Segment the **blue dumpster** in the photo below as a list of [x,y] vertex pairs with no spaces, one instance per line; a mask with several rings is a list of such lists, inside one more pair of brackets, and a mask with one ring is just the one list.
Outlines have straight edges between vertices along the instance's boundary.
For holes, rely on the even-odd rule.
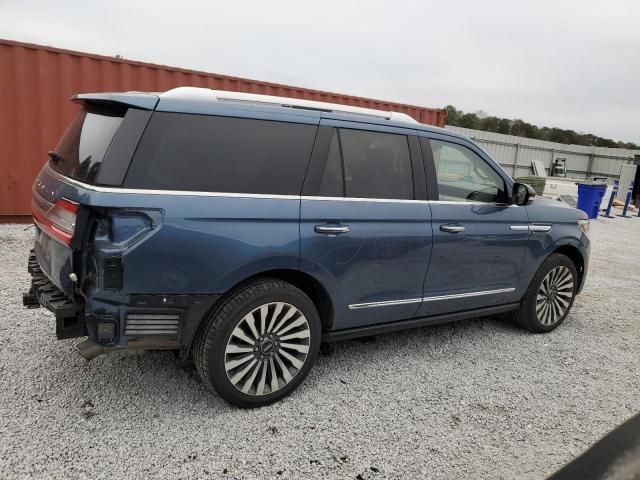
[[602,200],[606,192],[607,185],[603,183],[578,183],[578,193],[577,208],[587,213],[589,218],[597,218]]

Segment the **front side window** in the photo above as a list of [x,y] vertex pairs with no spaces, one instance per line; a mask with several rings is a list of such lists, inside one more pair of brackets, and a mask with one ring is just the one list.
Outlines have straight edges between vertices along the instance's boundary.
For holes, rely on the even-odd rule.
[[506,192],[505,183],[501,176],[483,159],[469,148],[449,142],[431,139],[430,142],[437,174],[439,200],[448,201],[497,203],[506,201]]
[[299,195],[307,167],[317,128],[312,125],[250,119],[155,112],[137,150],[125,180],[124,187],[155,189],[262,194]]
[[[348,129],[335,130],[320,189],[320,194],[326,196],[341,196],[343,191],[345,197],[392,199],[413,199],[414,195],[411,162],[407,137],[403,135]],[[342,157],[342,164],[339,163],[340,153]]]

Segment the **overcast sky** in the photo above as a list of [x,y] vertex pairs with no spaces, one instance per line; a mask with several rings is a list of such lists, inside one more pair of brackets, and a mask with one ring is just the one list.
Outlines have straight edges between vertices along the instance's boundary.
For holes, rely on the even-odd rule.
[[0,37],[108,55],[119,54],[132,59],[432,107],[442,107],[450,103],[465,111],[482,110],[492,115],[523,119],[539,126],[558,126],[640,144],[640,0],[437,1],[255,1],[205,1],[183,0],[168,2],[127,0],[90,1],[0,0]]

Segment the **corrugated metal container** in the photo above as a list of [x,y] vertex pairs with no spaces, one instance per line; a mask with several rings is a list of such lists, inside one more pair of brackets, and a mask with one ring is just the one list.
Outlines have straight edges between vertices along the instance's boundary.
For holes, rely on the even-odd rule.
[[30,189],[34,178],[46,159],[46,152],[53,148],[78,108],[68,100],[74,93],[110,91],[165,91],[178,86],[196,86],[222,90],[255,93],[322,101],[369,108],[406,113],[422,123],[443,126],[445,121],[445,110],[414,106],[277,84],[96,55],[4,40],[0,40],[0,158],[0,221],[17,221],[20,215],[29,215]]

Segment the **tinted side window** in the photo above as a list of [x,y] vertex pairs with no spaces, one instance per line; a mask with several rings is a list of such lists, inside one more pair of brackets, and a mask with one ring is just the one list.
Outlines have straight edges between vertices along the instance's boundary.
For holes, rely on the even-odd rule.
[[110,108],[96,108],[87,106],[83,108],[67,129],[54,150],[57,155],[56,161],[50,161],[51,167],[62,174],[87,183],[94,183],[100,170],[106,152],[116,132],[122,123],[125,113],[124,109]]
[[308,125],[258,120],[169,113],[154,113],[138,148],[124,182],[125,187],[138,188],[264,194],[299,195],[317,128],[313,125]]
[[437,176],[439,200],[452,201],[470,201],[492,203],[504,202],[506,192],[505,183],[501,176],[473,151],[464,146],[437,140],[430,140]]
[[339,135],[344,165],[345,196],[350,197],[400,199],[414,199],[413,181],[408,141],[406,135],[401,135],[357,130],[339,129]]

